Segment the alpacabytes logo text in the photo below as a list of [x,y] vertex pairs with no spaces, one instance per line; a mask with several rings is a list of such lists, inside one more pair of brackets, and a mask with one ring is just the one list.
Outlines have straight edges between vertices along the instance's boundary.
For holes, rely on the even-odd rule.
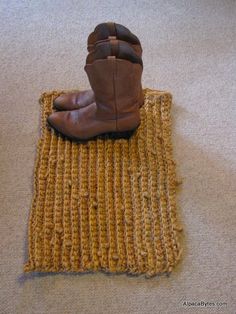
[[187,307],[218,307],[225,307],[227,306],[227,302],[219,301],[205,301],[201,300],[195,301],[188,301],[184,300],[183,302],[182,300],[182,306]]

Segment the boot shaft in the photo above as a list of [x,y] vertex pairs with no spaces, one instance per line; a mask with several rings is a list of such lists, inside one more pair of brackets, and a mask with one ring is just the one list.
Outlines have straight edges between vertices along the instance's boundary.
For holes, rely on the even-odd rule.
[[99,119],[109,120],[110,119],[118,119],[138,112],[141,105],[142,105],[143,99],[141,80],[142,72],[142,66],[123,59],[118,59],[114,57],[108,57],[107,59],[97,60],[91,64],[87,64],[84,68],[88,76],[89,81],[95,95],[95,99],[97,106],[97,115]]

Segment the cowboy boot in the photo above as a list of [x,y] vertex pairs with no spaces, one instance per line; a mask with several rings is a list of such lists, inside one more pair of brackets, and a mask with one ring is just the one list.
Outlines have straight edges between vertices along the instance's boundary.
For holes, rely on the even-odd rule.
[[85,64],[85,70],[88,76],[90,84],[95,94],[95,102],[86,107],[77,110],[56,112],[52,113],[48,118],[49,125],[68,138],[75,140],[87,140],[101,134],[115,132],[121,133],[134,130],[140,123],[140,118],[139,107],[143,102],[143,98],[141,82],[142,65],[111,56],[106,59],[97,60],[90,64]]
[[[139,39],[135,35],[130,32],[128,28],[127,28],[122,25],[110,22],[106,23],[101,23],[95,28],[94,32],[89,35],[88,40],[88,51],[93,52],[96,47],[96,39],[100,43],[105,42],[113,38],[114,40],[114,35],[118,39],[123,39],[130,44],[135,51],[138,56],[142,57],[142,48]],[[71,93],[66,93],[61,95],[54,100],[53,105],[55,109],[60,110],[72,110],[81,108],[91,104],[94,100],[94,94],[92,90],[87,90]]]

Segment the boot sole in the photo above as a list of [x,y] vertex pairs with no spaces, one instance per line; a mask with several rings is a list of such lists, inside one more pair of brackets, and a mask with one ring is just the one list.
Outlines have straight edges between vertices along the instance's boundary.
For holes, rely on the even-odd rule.
[[50,128],[54,130],[57,136],[59,136],[64,139],[66,139],[79,143],[84,143],[90,140],[103,139],[129,139],[134,133],[139,126],[140,124],[135,128],[132,130],[120,132],[111,132],[103,133],[87,139],[82,139],[65,135],[63,134],[59,131],[53,126],[51,125],[49,121],[47,121],[47,123],[50,127]]

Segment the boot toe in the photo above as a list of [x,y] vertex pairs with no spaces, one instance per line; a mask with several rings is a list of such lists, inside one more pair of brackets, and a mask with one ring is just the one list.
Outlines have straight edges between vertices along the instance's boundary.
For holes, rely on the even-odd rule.
[[56,108],[58,110],[63,110],[67,105],[68,99],[66,98],[69,98],[65,95],[60,95],[60,96],[55,99],[54,98],[53,104],[54,108]]
[[59,132],[63,132],[64,128],[65,128],[64,123],[65,125],[65,119],[64,117],[65,113],[63,112],[53,112],[52,114],[48,116],[47,121],[50,126],[54,129]]
[[47,121],[49,125],[50,126],[56,131],[64,136],[69,138],[70,139],[78,138],[77,137],[77,132],[79,136],[80,130],[80,125],[78,124],[79,116],[79,110],[75,110],[73,111],[66,111],[54,112],[50,115],[48,116]]

